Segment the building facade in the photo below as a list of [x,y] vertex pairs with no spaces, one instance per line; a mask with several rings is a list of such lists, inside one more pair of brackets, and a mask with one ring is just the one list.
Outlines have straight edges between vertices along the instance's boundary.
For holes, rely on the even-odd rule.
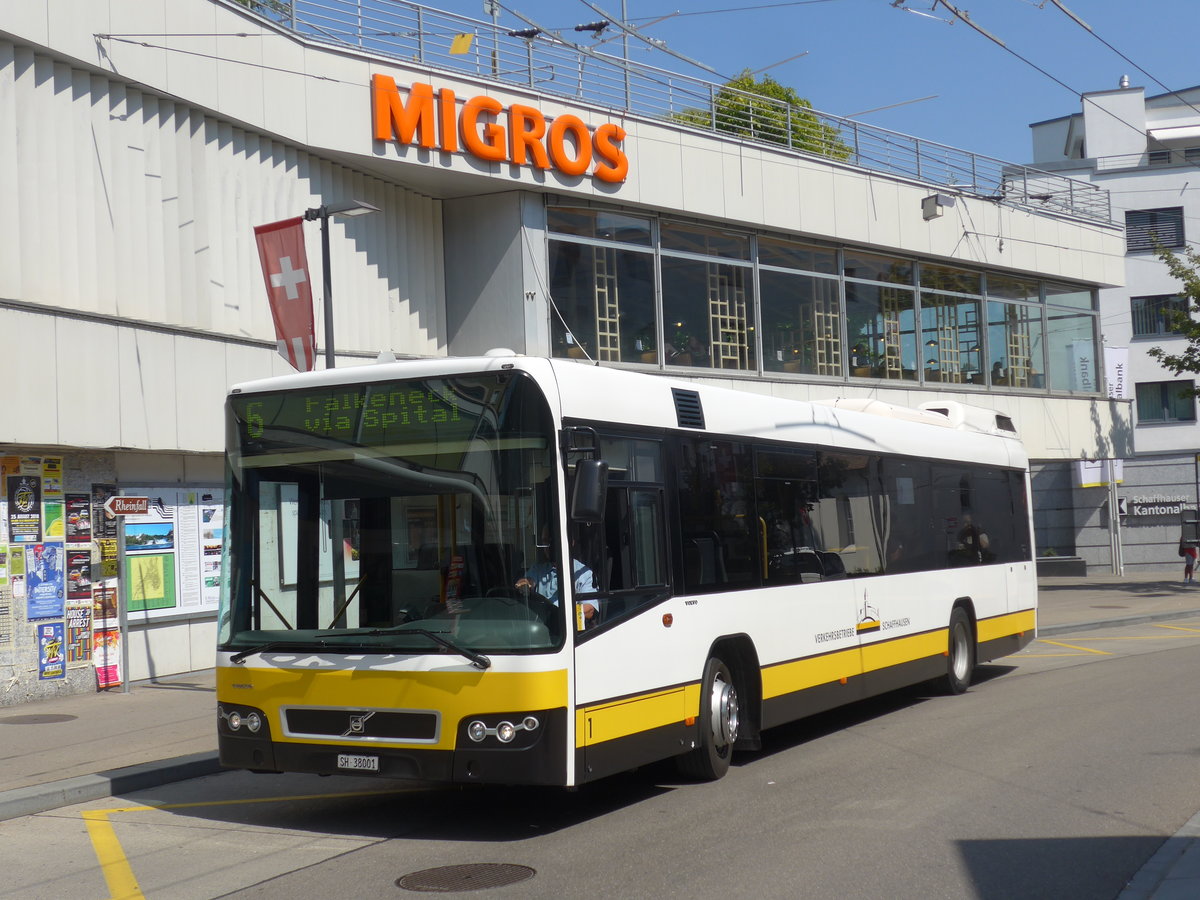
[[[388,3],[364,26],[353,3],[319,5],[344,12],[315,26],[304,3],[271,5],[272,19],[227,0],[33,0],[0,15],[0,190],[11,202],[0,227],[0,363],[11,391],[0,455],[5,468],[4,577],[0,584],[0,675],[11,687],[1,704],[62,691],[91,690],[112,677],[112,642],[120,642],[127,680],[211,666],[219,585],[225,396],[229,385],[290,370],[278,352],[252,229],[351,199],[378,207],[373,215],[330,222],[337,365],[368,365],[382,352],[399,357],[481,354],[494,347],[719,381],[734,388],[799,399],[874,398],[906,405],[951,398],[1008,415],[1040,468],[1129,453],[1129,403],[1108,398],[1099,367],[1098,290],[1123,280],[1123,236],[1103,189],[803,110],[750,103],[721,87],[615,62],[589,51],[403,3]],[[104,515],[104,502],[113,494],[147,498],[149,508],[120,519]],[[1038,511],[1039,545],[1052,546],[1054,521]],[[320,264],[317,223],[308,230],[310,272]],[[58,635],[69,649],[59,670],[46,656]]]
[[[1111,195],[1115,220],[1125,225],[1123,284],[1099,291],[1103,341],[1115,389],[1133,401],[1132,452],[1113,467],[1114,489],[1094,484],[1108,477],[1072,478],[1060,472],[1059,497],[1077,511],[1071,526],[1079,553],[1095,564],[1108,566],[1115,548],[1118,564],[1128,572],[1175,568],[1181,565],[1177,553],[1184,511],[1196,509],[1200,442],[1195,399],[1179,393],[1196,385],[1189,372],[1176,376],[1146,352],[1158,346],[1175,355],[1185,348],[1187,340],[1174,329],[1172,314],[1188,309],[1179,284],[1156,254],[1160,245],[1179,254],[1194,246],[1192,232],[1200,215],[1194,184],[1200,157],[1200,86],[1150,97],[1123,77],[1117,89],[1084,94],[1080,112],[1031,125],[1035,166],[1104,187]],[[1116,511],[1114,545],[1109,493]],[[1102,504],[1085,502],[1088,497],[1104,497]]]

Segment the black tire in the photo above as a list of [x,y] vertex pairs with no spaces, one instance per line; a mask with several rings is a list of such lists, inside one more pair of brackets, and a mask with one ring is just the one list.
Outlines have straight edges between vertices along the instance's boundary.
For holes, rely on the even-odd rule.
[[729,767],[734,743],[737,739],[740,720],[739,700],[730,671],[722,660],[712,657],[706,662],[702,683],[700,714],[698,720],[699,742],[691,751],[677,758],[678,770],[687,777],[707,781],[717,780],[725,775]]
[[952,611],[949,624],[948,637],[947,673],[945,679],[945,686],[948,693],[954,695],[965,693],[970,684],[975,666],[975,645],[973,629],[968,614],[960,607],[955,607]]

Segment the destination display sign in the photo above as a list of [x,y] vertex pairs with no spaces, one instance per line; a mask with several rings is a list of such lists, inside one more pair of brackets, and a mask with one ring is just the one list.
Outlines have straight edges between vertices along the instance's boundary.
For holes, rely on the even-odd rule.
[[287,443],[302,436],[364,446],[430,441],[448,441],[469,436],[473,432],[481,409],[499,398],[498,385],[490,379],[477,379],[471,384],[443,379],[321,387],[268,394],[233,396],[230,401],[245,452],[253,453],[279,442]]

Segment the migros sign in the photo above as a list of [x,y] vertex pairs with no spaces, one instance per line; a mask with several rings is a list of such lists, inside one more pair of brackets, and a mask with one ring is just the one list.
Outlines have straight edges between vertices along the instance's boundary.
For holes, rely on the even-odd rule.
[[553,169],[566,176],[579,177],[589,173],[598,180],[609,183],[623,183],[630,165],[621,145],[627,133],[617,124],[605,123],[591,131],[581,119],[571,114],[556,115],[550,122],[538,108],[515,103],[506,108],[496,99],[483,95],[467,98],[459,112],[454,91],[444,87],[435,92],[431,83],[413,82],[404,101],[393,77],[376,73],[372,78],[373,138],[380,141],[394,141],[453,154],[461,149],[482,160],[531,166],[543,170]]

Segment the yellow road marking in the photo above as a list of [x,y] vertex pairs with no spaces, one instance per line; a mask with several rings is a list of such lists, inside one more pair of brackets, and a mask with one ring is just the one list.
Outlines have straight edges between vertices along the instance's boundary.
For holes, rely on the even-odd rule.
[[158,810],[174,810],[190,808],[280,802],[294,800],[332,799],[372,796],[383,796],[413,792],[409,790],[347,792],[327,794],[318,794],[192,802],[171,804],[147,805],[83,811],[81,815],[84,820],[112,900],[144,900],[144,896],[109,818],[111,814]]
[[108,817],[111,810],[90,810],[82,813],[95,852],[110,894],[113,900],[145,900],[141,890]]
[[1054,646],[1064,647],[1068,649],[1076,650],[1101,655],[1113,655],[1107,651],[1105,651],[1049,640],[1039,639],[1040,642]]
[[1160,624],[1155,624],[1154,627],[1177,630],[1192,633],[1196,633],[1200,634],[1200,629],[1194,628],[1189,628],[1181,626],[1176,626]]

